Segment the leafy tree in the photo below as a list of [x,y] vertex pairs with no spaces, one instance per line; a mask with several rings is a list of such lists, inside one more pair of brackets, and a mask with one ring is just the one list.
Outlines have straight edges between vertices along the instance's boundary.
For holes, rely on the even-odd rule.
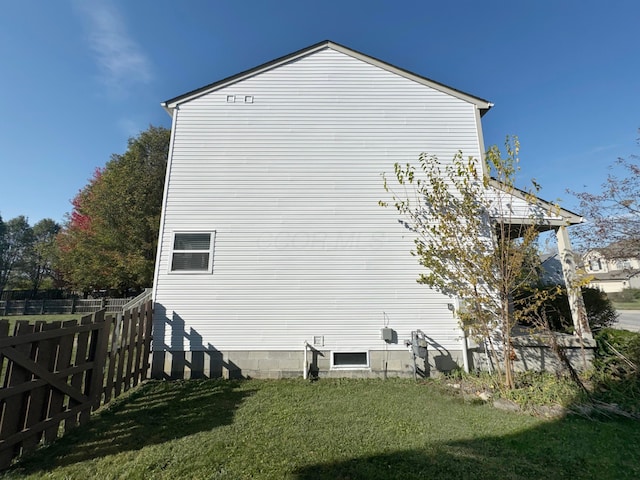
[[58,238],[60,256],[59,265],[67,280],[73,287],[85,291],[110,288],[119,290],[124,293],[127,289],[138,289],[151,285],[152,281],[169,143],[170,131],[164,128],[152,126],[137,137],[129,139],[127,151],[122,155],[114,154],[104,168],[96,170],[88,185],[83,188],[72,201],[73,210]]
[[25,258],[26,253],[32,244],[33,240],[33,232],[27,220],[24,216],[18,216],[4,223],[0,217],[0,294],[2,293],[10,280],[15,268],[21,265]]
[[618,175],[612,173],[608,175],[606,181],[602,184],[600,193],[580,192],[570,192],[580,200],[580,209],[583,216],[590,220],[589,224],[580,230],[581,237],[585,240],[586,246],[606,247],[604,252],[608,258],[625,258],[640,256],[640,164],[637,156],[632,156],[630,160],[619,158],[614,165],[621,169],[622,173]]
[[[535,183],[527,193],[516,189],[514,184],[515,174],[518,169],[518,140],[507,138],[505,157],[495,145],[486,154],[484,167],[476,158],[464,158],[460,151],[451,162],[443,164],[434,155],[422,154],[419,159],[419,167],[395,164],[394,186],[384,177],[384,187],[391,196],[392,202],[380,202],[384,207],[391,203],[403,217],[405,227],[416,235],[414,254],[425,270],[417,280],[449,296],[461,298],[463,303],[459,316],[464,328],[478,339],[489,343],[496,363],[502,366],[504,386],[513,387],[513,352],[511,332],[524,309],[513,310],[511,303],[513,296],[522,286],[534,283],[538,277],[536,266],[538,232],[546,212],[536,197],[538,187]],[[517,211],[518,198],[526,211]],[[540,302],[541,298],[534,298],[529,301]]]
[[55,275],[53,268],[56,252],[56,236],[60,229],[60,225],[50,218],[39,220],[32,228],[32,243],[27,249],[23,259],[21,268],[23,275],[27,281],[27,288],[32,291],[32,295],[35,296],[37,292],[42,286],[47,279],[51,280]]

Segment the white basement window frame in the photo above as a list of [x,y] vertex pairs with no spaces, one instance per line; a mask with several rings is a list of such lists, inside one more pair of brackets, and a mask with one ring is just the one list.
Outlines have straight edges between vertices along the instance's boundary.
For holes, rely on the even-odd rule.
[[368,369],[370,368],[370,358],[369,351],[331,351],[331,369],[343,370]]
[[170,260],[169,272],[173,274],[207,274],[212,272],[215,234],[215,231],[177,231],[172,233],[172,244]]

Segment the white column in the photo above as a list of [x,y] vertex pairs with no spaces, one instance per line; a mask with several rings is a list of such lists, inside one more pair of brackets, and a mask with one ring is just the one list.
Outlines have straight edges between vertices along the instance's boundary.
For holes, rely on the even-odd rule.
[[588,322],[584,302],[580,288],[577,284],[578,279],[576,271],[576,263],[566,226],[560,226],[556,232],[559,254],[566,286],[575,333],[582,338],[593,338]]

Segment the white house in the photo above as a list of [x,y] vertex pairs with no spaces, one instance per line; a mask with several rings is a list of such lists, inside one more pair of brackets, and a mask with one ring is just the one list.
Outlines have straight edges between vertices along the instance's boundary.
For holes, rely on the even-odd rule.
[[621,292],[623,290],[629,288],[640,288],[640,259],[632,257],[628,258],[610,258],[603,249],[594,249],[589,251],[584,255],[583,260],[585,270],[592,278],[589,284],[592,288],[597,288],[607,293]]
[[[381,173],[393,171],[394,162],[416,161],[421,152],[429,152],[446,161],[459,151],[479,159],[484,151],[481,118],[493,106],[489,102],[333,43],[326,41],[164,102],[163,107],[172,115],[172,132],[153,291],[154,305],[153,370],[155,376],[301,376],[308,364],[321,375],[410,375],[413,367],[405,342],[420,330],[426,335],[429,368],[443,371],[469,364],[465,340],[454,315],[456,301],[415,282],[421,268],[410,254],[414,237],[399,224],[396,212],[377,205],[384,196]],[[560,228],[573,222],[561,213],[550,218],[549,228]]]

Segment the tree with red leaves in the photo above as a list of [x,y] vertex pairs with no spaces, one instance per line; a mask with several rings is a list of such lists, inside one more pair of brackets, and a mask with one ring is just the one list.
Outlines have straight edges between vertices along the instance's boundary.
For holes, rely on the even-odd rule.
[[104,289],[115,289],[124,294],[129,290],[138,290],[151,285],[152,281],[166,166],[169,144],[170,131],[164,128],[152,126],[137,137],[129,139],[127,151],[122,155],[114,154],[104,168],[97,168],[89,182],[72,200],[73,210],[68,216],[65,226],[58,236],[59,256],[59,266],[69,284],[74,288],[85,292]]

